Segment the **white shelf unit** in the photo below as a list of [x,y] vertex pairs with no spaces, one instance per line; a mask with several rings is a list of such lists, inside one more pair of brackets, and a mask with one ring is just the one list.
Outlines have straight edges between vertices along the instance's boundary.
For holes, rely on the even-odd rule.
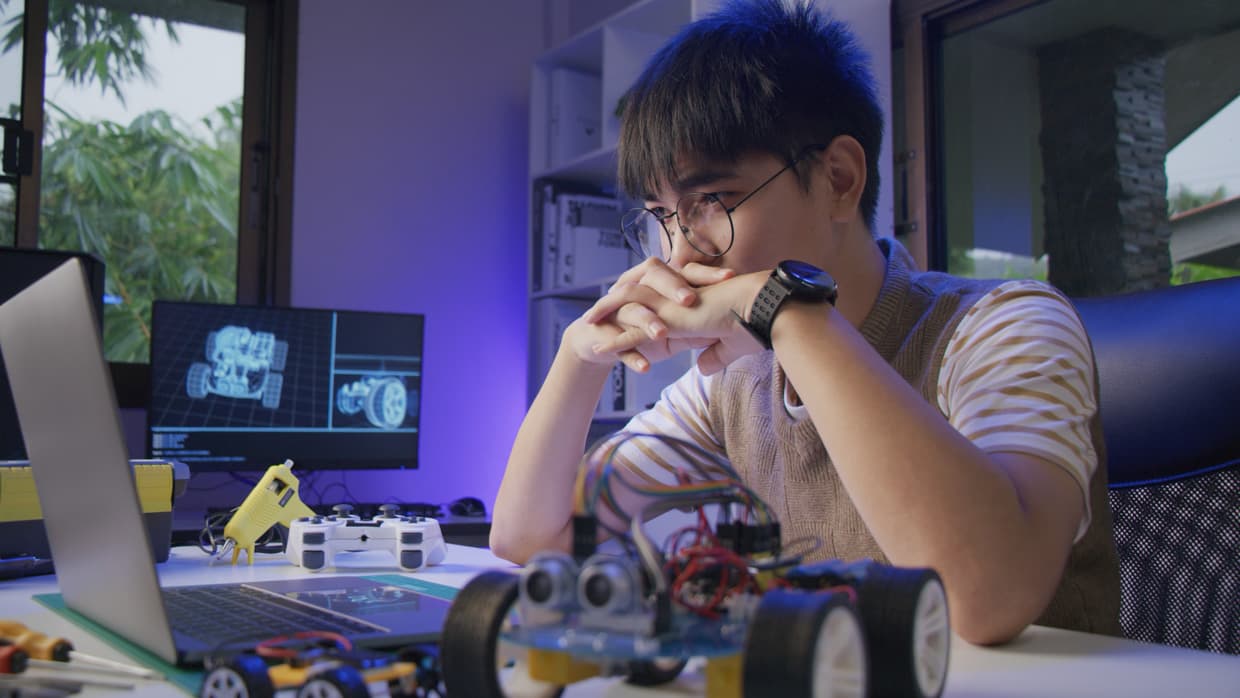
[[[531,67],[529,185],[531,190],[529,284],[530,352],[528,398],[531,402],[541,385],[558,343],[554,323],[562,323],[569,302],[587,303],[599,297],[626,267],[619,265],[612,274],[566,287],[543,287],[542,215],[535,192],[538,183],[548,180],[616,195],[616,147],[619,129],[617,105],[655,52],[688,22],[715,7],[715,0],[640,0],[542,54]],[[596,78],[597,89],[580,109],[597,119],[597,128],[588,135],[575,131],[576,150],[564,152],[563,141],[556,145],[563,158],[552,158],[552,131],[553,110],[562,118],[566,111],[553,109],[553,99],[566,97],[553,94],[553,85],[563,85],[563,69]],[[675,376],[670,366],[632,381],[648,394],[653,388],[652,381],[670,382]],[[595,419],[608,421],[623,420],[642,407],[636,404],[631,410],[600,409]],[[622,202],[621,211],[633,203]],[[617,234],[620,215],[616,215]]]

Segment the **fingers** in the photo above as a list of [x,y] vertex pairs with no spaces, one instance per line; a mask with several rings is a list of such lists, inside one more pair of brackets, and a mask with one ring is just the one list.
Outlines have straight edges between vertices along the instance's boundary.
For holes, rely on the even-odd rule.
[[629,368],[639,373],[644,373],[650,369],[650,362],[637,350],[621,352],[617,358]]
[[643,316],[634,308],[626,309],[630,323],[641,322],[644,318],[648,323],[651,318],[657,318],[657,310],[669,301],[651,288],[641,284],[629,282],[617,282],[608,293],[599,299],[582,317],[586,323],[596,324],[610,317],[626,306],[640,306],[650,311],[650,316]]
[[628,291],[635,286],[642,286],[654,290],[659,296],[684,307],[693,307],[698,301],[697,287],[710,285],[733,277],[736,273],[730,269],[714,267],[698,263],[691,263],[678,270],[657,259],[651,258],[623,273],[609,290],[604,299],[615,294],[620,294],[606,303],[597,305],[584,316],[587,322],[598,322],[622,306]]
[[735,275],[735,271],[728,268],[710,266],[694,262],[687,265],[680,270],[680,274],[686,282],[694,286],[707,286],[731,278]]
[[651,341],[643,330],[637,327],[627,327],[610,338],[601,340],[595,343],[592,348],[595,355],[602,356],[614,354],[622,360],[625,353],[635,350],[640,346]]

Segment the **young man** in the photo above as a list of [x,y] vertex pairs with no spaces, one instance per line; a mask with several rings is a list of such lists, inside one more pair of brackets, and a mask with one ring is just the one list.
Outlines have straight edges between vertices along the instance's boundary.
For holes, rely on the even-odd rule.
[[[494,510],[491,544],[497,554],[521,563],[541,548],[569,548],[572,490],[592,413],[612,364],[619,359],[638,372],[682,350],[702,349],[698,364],[625,428],[676,436],[723,455],[780,516],[785,541],[813,536],[822,541],[818,557],[872,557],[898,565],[935,567],[944,580],[955,631],[974,643],[1006,642],[1032,622],[1104,633],[1118,633],[1118,568],[1111,532],[1091,348],[1073,307],[1054,289],[1033,281],[987,282],[919,272],[900,244],[873,236],[882,121],[866,59],[848,29],[800,3],[737,2],[689,26],[655,56],[630,93],[622,121],[619,154],[621,186],[646,202],[623,221],[626,236],[650,254],[566,331],[553,365],[517,436]],[[678,454],[644,440],[630,440],[618,460],[646,474],[676,468]]]

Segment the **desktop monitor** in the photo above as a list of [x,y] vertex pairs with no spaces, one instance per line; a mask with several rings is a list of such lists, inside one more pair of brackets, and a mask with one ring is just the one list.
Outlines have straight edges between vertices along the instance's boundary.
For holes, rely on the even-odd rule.
[[148,416],[148,452],[152,457],[182,460],[195,472],[257,471],[292,458],[297,469],[354,469],[418,468],[419,421],[424,315],[159,301],[153,305],[151,328],[151,393]]
[[[71,258],[80,258],[87,275],[87,281],[94,300],[95,318],[102,337],[103,302],[105,287],[105,266],[98,258],[86,253],[0,247],[0,303],[4,302]],[[26,460],[26,453],[2,355],[0,355],[0,460]]]

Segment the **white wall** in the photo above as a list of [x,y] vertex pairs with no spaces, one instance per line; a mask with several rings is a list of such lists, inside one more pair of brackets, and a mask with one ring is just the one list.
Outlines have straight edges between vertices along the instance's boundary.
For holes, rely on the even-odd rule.
[[350,473],[345,482],[358,501],[444,501],[469,493],[491,502],[524,407],[527,341],[525,245],[529,66],[544,44],[543,0],[468,2],[302,0],[300,13],[293,212],[292,301],[297,306],[426,313],[426,337],[419,472]]

